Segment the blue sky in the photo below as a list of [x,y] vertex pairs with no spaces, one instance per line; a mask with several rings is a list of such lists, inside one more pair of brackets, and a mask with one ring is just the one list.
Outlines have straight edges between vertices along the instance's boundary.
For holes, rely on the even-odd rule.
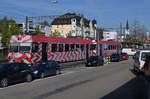
[[0,18],[4,16],[15,16],[18,18],[23,18],[26,16],[40,16],[55,15],[59,15],[63,14],[67,12],[74,12],[80,14],[84,14],[85,17],[91,19],[96,19],[99,26],[107,28],[119,28],[120,22],[122,22],[124,26],[125,24],[127,19],[129,20],[129,24],[131,24],[136,20],[137,20],[142,24],[143,24],[150,30],[150,5],[150,0],[58,0],[58,3],[56,4],[52,4],[51,0],[0,0]]

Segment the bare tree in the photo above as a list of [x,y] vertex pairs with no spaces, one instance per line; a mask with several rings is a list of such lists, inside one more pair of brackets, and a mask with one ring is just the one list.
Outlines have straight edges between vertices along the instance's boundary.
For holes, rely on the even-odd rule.
[[144,25],[140,24],[140,22],[136,20],[135,20],[131,26],[130,30],[131,34],[129,35],[133,37],[131,39],[133,43],[138,43],[143,44],[143,41],[146,36],[146,32],[148,31],[146,27]]

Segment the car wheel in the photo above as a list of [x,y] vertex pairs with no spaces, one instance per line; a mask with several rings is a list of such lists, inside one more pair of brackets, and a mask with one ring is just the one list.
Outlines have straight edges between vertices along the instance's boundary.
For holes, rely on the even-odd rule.
[[26,82],[30,82],[34,79],[32,79],[32,75],[31,74],[27,74],[26,78]]
[[3,88],[8,86],[8,82],[7,78],[3,78],[0,82],[1,87],[3,87]]
[[45,77],[45,73],[42,72],[40,75],[40,78],[44,78]]

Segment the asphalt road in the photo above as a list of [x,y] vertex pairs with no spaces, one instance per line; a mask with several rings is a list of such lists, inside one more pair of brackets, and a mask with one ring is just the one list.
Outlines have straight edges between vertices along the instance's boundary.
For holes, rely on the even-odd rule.
[[37,79],[30,83],[22,83],[9,86],[6,88],[1,88],[0,91],[0,99],[144,99],[145,97],[145,91],[146,87],[143,82],[144,82],[140,77],[136,77],[131,71],[133,64],[133,63],[132,59],[128,59],[130,60],[125,61],[110,63],[112,64],[102,66],[100,67],[84,67],[83,64],[79,64],[74,68],[70,68],[64,69],[61,75],[54,76],[42,79]]

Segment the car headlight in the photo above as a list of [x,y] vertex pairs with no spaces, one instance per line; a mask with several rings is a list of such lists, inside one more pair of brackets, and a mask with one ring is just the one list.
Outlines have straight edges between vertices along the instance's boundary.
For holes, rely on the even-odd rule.
[[37,74],[38,72],[38,70],[34,71],[34,74]]

